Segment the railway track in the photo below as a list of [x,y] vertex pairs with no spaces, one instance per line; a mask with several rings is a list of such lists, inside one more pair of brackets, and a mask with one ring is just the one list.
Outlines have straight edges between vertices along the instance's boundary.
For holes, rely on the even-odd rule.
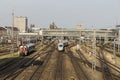
[[44,57],[43,61],[44,61],[43,65],[38,67],[35,71],[30,78],[30,80],[39,80],[46,66],[49,61],[50,58],[52,54],[52,51],[51,51]]
[[[110,66],[111,68],[120,73],[120,67],[117,66],[106,60],[105,62],[107,62],[105,64]],[[104,63],[104,62],[101,57],[100,58],[97,54],[95,57],[99,60]],[[92,52],[86,48],[82,48],[85,50],[88,52]],[[97,50],[97,52],[101,52],[99,51]],[[104,50],[103,48],[102,50]],[[87,49],[88,50],[86,50],[86,49]]]
[[[9,46],[5,46],[1,48],[0,49],[0,56],[6,55],[11,53],[11,45]],[[14,52],[17,52],[18,51],[18,47],[15,45],[14,46]],[[36,44],[36,49],[42,45],[40,45]]]
[[[110,48],[105,48],[104,50],[112,54],[113,54],[113,50],[109,49]],[[120,57],[120,53],[119,52],[115,52],[115,55],[118,57]]]
[[[118,72],[119,74],[120,72],[120,68],[117,66],[105,60],[105,61],[100,57],[99,56],[95,56],[97,60],[98,58],[99,62],[100,60],[103,65],[103,68],[101,67],[96,66],[96,70],[100,71],[100,72],[104,71],[102,70],[106,68],[106,70],[107,70],[109,69],[105,66],[107,66],[112,69]],[[105,74],[107,78],[107,75],[110,75],[108,76],[112,75],[113,76],[113,80],[119,80],[120,78],[120,76],[116,75],[112,73],[108,73],[109,71],[106,71],[104,70],[106,74]],[[92,64],[89,62],[87,62],[87,63],[90,68]],[[88,48],[83,48],[85,50]],[[102,55],[101,54],[101,56],[102,56]],[[86,61],[85,62],[86,64]],[[105,76],[104,75],[104,77],[105,77]]]
[[[31,54],[30,56],[27,56],[23,58],[20,58],[21,60],[18,59],[18,61],[16,60],[14,60],[5,65],[5,63],[3,69],[1,69],[2,71],[0,73],[0,79],[2,79],[7,80],[8,79],[12,80],[13,79],[21,73],[25,68],[27,65],[26,64],[27,62],[29,66],[32,62],[33,62],[35,58],[33,60],[32,58],[36,56],[36,54],[39,54],[37,53],[35,54]],[[48,47],[48,45],[47,47],[42,50],[49,48]],[[14,65],[11,64],[12,62],[13,64]],[[29,61],[30,61],[30,62],[29,63]],[[2,65],[1,64],[1,66],[2,66]],[[12,66],[9,66],[10,65]]]
[[[10,50],[6,49],[1,51],[0,52],[0,56],[6,55],[11,53]],[[14,52],[17,52],[18,50],[19,49],[15,49]]]
[[[7,45],[3,47],[0,47],[0,56],[5,54],[10,53],[11,45]],[[14,46],[15,51],[17,51],[17,47]]]
[[[26,70],[27,67],[32,65],[33,64],[34,64],[36,59],[39,58],[42,53],[35,55],[31,60],[27,61],[27,63],[20,66],[21,69],[16,71],[14,74],[11,74],[4,79],[8,80],[6,79],[11,80],[15,80],[15,79],[20,73],[21,75],[21,71],[22,73],[25,69]],[[39,64],[41,64],[41,61],[38,61],[40,62],[36,62]]]
[[[46,56],[42,59],[43,63],[42,65],[37,67],[35,71],[33,72],[31,76],[29,76],[29,79],[27,76],[27,80],[39,80],[45,68],[45,67],[47,64],[52,54],[52,51],[55,49],[49,49],[51,50],[46,53],[48,54],[41,53]],[[50,47],[53,47],[54,43],[53,41],[50,45],[52,46]],[[45,49],[42,51],[47,51]],[[53,45],[51,45],[51,44],[52,44]],[[48,47],[47,48],[48,50]]]
[[[114,46],[115,45],[111,44],[107,43],[109,44],[102,44],[102,47],[104,47],[104,50],[112,54],[114,53]],[[120,54],[116,48],[115,50],[116,52],[115,53],[117,57],[120,57]],[[99,47],[101,47],[100,45]]]
[[54,76],[55,74],[55,80],[64,80],[64,76],[63,67],[63,52],[59,52],[57,57],[57,61],[55,73]]
[[[9,60],[2,64],[0,66],[0,70],[3,70],[3,68],[7,68],[7,66],[9,66],[13,64],[19,60],[23,58],[21,56],[20,58],[16,58],[10,59]],[[5,54],[10,54],[10,52],[7,53],[3,52],[5,53],[0,53],[0,56],[7,55]],[[36,47],[36,49],[39,49],[40,45],[37,44]],[[3,61],[4,62],[4,59]],[[2,61],[1,61],[1,62],[2,62]]]
[[[4,74],[5,76],[2,77],[2,79],[7,80],[8,79],[12,80],[13,79],[22,72],[25,68],[27,66],[31,64],[30,63],[35,59],[36,55],[36,54],[31,56],[23,58],[21,58],[23,59],[18,61],[20,62],[16,63],[17,64],[10,67],[6,69],[8,70],[3,70],[5,71]],[[26,64],[27,62],[27,65]],[[2,73],[3,73],[3,72],[2,71]]]
[[[106,65],[107,63],[104,57],[104,55],[103,55],[103,49],[102,48],[99,50],[98,54],[101,60],[102,59],[102,61],[104,61],[102,62],[100,61],[101,62],[102,72],[103,73],[103,78],[104,78],[104,80],[114,80],[108,65]],[[103,63],[103,62],[105,62]]]
[[[49,54],[49,52],[52,52],[52,50],[48,48],[46,49],[46,51],[43,50],[43,52],[40,52],[40,54],[37,55],[37,57],[35,59],[30,62],[29,62],[27,64],[29,64],[29,66],[27,67],[15,78],[15,80],[39,80],[39,79],[43,71],[43,72],[45,67],[42,67],[44,64],[45,63],[46,57]],[[41,68],[41,70],[43,70],[42,72],[41,71],[36,71],[39,70],[39,68]],[[26,74],[29,74],[29,75],[26,75]],[[41,74],[39,72],[41,72]]]
[[74,57],[73,53],[68,49],[70,48],[67,48],[67,52],[66,55],[67,53],[70,58],[74,68],[77,76],[79,80],[89,80],[88,76],[87,76],[81,66],[78,62],[78,60]]

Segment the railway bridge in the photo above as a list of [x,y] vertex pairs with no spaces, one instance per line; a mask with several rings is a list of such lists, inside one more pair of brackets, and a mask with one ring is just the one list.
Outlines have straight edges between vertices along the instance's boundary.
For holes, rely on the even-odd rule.
[[90,29],[92,30],[88,29],[78,29],[80,30],[76,29],[60,29],[62,30],[54,29],[50,30],[52,29],[47,29],[45,30],[41,30],[37,33],[20,33],[19,36],[26,36],[24,35],[29,36],[33,36],[48,37],[61,37],[76,38],[82,38],[80,37],[88,38],[92,39],[94,35],[96,37],[94,38],[100,39],[104,39],[104,41],[107,41],[111,39],[116,39],[120,36],[118,36],[118,32],[115,30],[100,29]]
[[79,30],[75,29],[68,29],[70,30],[67,29],[65,30],[42,30],[42,36],[52,36],[61,37],[59,36],[68,37],[76,37],[81,38],[79,37],[89,38],[93,38],[93,36],[94,34],[96,38],[105,39],[106,40],[111,39],[115,39],[117,36],[115,31],[111,30],[98,30],[94,29],[94,30],[83,29]]

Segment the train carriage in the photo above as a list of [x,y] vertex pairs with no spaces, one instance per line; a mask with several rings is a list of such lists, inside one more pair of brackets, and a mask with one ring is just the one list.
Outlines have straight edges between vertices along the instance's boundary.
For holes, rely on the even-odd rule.
[[120,42],[119,41],[115,41],[112,43],[116,44],[114,46],[117,50],[119,48],[120,51]]
[[35,44],[31,43],[27,44],[23,46],[20,46],[19,50],[19,54],[23,56],[26,55],[27,55],[33,52],[34,50],[35,52]]
[[58,43],[58,51],[64,51],[64,44],[62,43]]

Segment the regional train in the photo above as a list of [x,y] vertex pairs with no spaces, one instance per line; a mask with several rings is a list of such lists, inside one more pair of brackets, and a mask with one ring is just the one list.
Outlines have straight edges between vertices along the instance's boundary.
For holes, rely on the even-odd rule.
[[24,56],[29,54],[35,51],[35,44],[33,43],[29,43],[23,46],[22,44],[19,48],[19,54],[20,56]]

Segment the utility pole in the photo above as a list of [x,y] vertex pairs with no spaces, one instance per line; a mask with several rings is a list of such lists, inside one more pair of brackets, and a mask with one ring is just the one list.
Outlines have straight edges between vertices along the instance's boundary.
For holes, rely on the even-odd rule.
[[80,48],[81,44],[81,31],[79,31],[79,42],[77,42],[77,50],[80,50],[81,46]]
[[[106,31],[105,36],[105,42],[103,43],[107,43],[108,41],[108,33]],[[107,31],[108,31],[108,30],[107,29]]]
[[81,30],[80,32],[79,43],[79,49],[81,45]]
[[96,64],[96,32],[93,28],[93,41],[92,39],[93,43],[92,41],[93,52],[92,55],[93,53],[92,60],[92,70],[95,70]]
[[115,45],[115,38],[114,40],[114,44],[113,42],[114,47],[113,50],[114,48],[113,53],[113,58],[115,61],[116,64],[116,56]]
[[118,48],[118,53],[120,53],[120,48],[119,50],[120,46],[120,29],[119,27],[118,36],[118,43],[119,41]]
[[14,9],[12,13],[12,20],[13,18],[12,22],[13,20],[12,26],[12,30],[11,39],[11,43],[12,47],[11,52],[14,52],[14,38],[13,40],[14,36],[13,30],[14,26]]
[[119,52],[120,44],[120,40],[119,42],[118,47],[118,54]]
[[40,31],[42,31],[41,34],[41,44],[43,48],[43,33],[44,35],[43,30]]
[[62,43],[64,39],[63,38],[63,33],[64,35],[63,30],[63,26],[62,29]]

